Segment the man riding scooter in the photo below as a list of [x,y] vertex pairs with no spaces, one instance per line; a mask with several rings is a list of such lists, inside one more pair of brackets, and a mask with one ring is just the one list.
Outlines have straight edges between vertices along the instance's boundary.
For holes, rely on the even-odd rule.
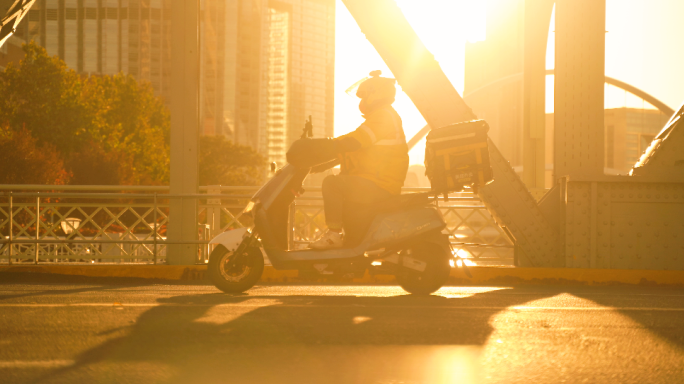
[[[338,138],[313,138],[308,124],[301,139],[293,142],[287,153],[288,164],[279,169],[251,198],[242,214],[253,219],[252,227],[228,230],[210,241],[216,245],[210,256],[207,270],[213,283],[222,291],[232,293],[243,292],[256,284],[264,270],[264,254],[276,270],[299,270],[300,276],[313,275],[363,276],[367,271],[394,275],[402,288],[411,293],[428,294],[437,290],[447,282],[451,270],[450,261],[453,257],[448,235],[442,233],[446,224],[436,205],[431,202],[430,192],[401,195],[400,191],[408,168],[408,150],[400,118],[391,106],[395,96],[394,79],[382,78],[378,70],[362,82],[355,94],[362,99],[359,106],[366,120],[356,131]],[[297,196],[305,192],[302,186],[307,175],[328,170],[338,164],[342,165],[341,174],[324,179],[323,190],[326,218],[329,228],[310,250],[292,247],[292,207]]]
[[396,94],[395,79],[380,77],[381,71],[371,71],[370,77],[359,85],[356,94],[360,99],[359,108],[366,120],[354,131],[333,140],[341,169],[339,175],[330,175],[323,180],[322,191],[327,230],[319,239],[311,244],[310,248],[319,249],[341,247],[343,243],[343,219],[349,210],[365,211],[395,195],[400,194],[408,169],[409,161],[408,150],[400,116],[392,107]]

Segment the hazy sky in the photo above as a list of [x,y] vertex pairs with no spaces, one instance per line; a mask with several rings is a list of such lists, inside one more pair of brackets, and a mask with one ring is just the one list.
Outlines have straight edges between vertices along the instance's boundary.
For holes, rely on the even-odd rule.
[[[684,102],[684,38],[684,0],[607,0],[606,41],[606,75],[638,87],[676,109]],[[465,41],[482,39],[486,22],[484,14],[484,0],[397,0],[405,15],[429,50],[433,53],[447,75],[459,92],[463,92],[464,53]],[[355,129],[363,120],[357,108],[358,99],[345,94],[345,90],[352,84],[367,75],[370,70],[381,69],[384,76],[392,76],[390,71],[361,32],[341,0],[337,0],[336,37],[335,106],[335,134],[340,135]],[[399,92],[395,106],[404,121],[404,129],[408,138],[425,125],[425,121],[405,94]],[[641,108],[641,100],[609,86],[606,92],[606,106],[611,108],[627,106]],[[424,143],[419,143],[411,153],[411,164],[421,164],[423,160]],[[553,68],[553,39],[550,40],[547,68]],[[552,81],[549,81],[549,97],[547,101],[547,110],[552,112]]]

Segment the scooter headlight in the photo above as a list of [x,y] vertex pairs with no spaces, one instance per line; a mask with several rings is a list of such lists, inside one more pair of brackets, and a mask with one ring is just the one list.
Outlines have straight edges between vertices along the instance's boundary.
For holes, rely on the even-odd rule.
[[250,214],[253,210],[257,202],[252,200],[250,200],[246,206],[243,211],[243,214]]

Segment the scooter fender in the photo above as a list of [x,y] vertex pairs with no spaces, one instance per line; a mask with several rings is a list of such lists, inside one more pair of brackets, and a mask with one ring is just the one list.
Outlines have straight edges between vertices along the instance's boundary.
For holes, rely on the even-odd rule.
[[244,238],[249,235],[248,228],[240,228],[238,229],[230,230],[222,233],[210,240],[209,244],[219,244],[224,246],[228,251],[233,252],[236,250]]

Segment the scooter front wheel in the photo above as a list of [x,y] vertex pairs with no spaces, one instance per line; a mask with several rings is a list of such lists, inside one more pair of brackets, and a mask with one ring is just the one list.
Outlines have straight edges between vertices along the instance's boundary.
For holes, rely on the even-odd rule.
[[436,291],[446,284],[449,278],[451,270],[451,266],[449,262],[449,254],[437,244],[425,242],[412,247],[410,257],[426,262],[425,270],[421,272],[410,270],[406,270],[396,275],[397,282],[406,291],[413,294],[425,295],[430,294]]
[[238,263],[233,263],[235,254],[222,245],[218,245],[210,255],[208,266],[208,274],[211,281],[217,288],[227,293],[241,293],[253,287],[262,275],[264,268],[264,260],[260,250],[256,248],[251,247],[245,250],[245,254]]

